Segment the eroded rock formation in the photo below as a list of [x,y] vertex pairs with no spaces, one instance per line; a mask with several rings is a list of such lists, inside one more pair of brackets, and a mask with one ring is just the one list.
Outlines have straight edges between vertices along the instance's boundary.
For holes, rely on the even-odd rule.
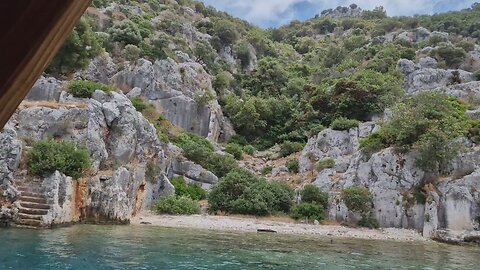
[[[10,215],[15,220],[19,216],[14,214],[17,208],[22,210],[20,221],[24,219],[30,221],[23,225],[38,225],[46,226],[76,222],[113,222],[126,223],[135,214],[152,206],[153,202],[162,196],[173,194],[175,189],[168,180],[175,175],[183,175],[195,181],[209,185],[213,184],[218,180],[216,176],[197,165],[185,160],[180,149],[170,144],[161,142],[156,135],[156,130],[132,105],[129,99],[121,93],[96,91],[91,99],[80,99],[69,97],[67,103],[52,102],[48,104],[24,103],[10,121],[7,128],[0,134],[0,171],[2,182],[2,196],[10,201],[9,207],[2,210],[2,216]],[[34,141],[52,138],[58,140],[70,140],[86,147],[92,155],[92,167],[86,176],[80,179],[73,179],[58,172],[46,177],[40,178],[27,174],[25,165],[19,166],[20,161],[26,159],[25,154]],[[31,214],[22,212],[34,212],[38,210],[49,210]],[[17,190],[17,186],[22,186],[21,191]],[[69,95],[62,92],[63,97]]]

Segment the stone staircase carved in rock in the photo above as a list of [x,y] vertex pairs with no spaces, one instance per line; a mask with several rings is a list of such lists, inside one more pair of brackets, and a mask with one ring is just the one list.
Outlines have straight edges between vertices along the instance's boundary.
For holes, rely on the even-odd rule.
[[20,192],[20,196],[16,202],[19,210],[17,217],[11,225],[12,227],[23,228],[44,228],[49,226],[44,223],[44,216],[47,215],[50,209],[50,205],[48,203],[41,186],[41,183],[34,180],[22,181],[17,181],[16,183],[17,187]]

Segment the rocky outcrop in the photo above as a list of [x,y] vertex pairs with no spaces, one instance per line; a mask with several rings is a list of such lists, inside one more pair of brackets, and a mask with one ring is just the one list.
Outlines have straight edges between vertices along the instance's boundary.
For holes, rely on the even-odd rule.
[[[0,174],[2,181],[2,198],[9,198],[14,203],[18,195],[26,200],[24,206],[12,204],[8,211],[1,211],[4,217],[14,208],[29,207],[41,200],[41,208],[21,209],[24,216],[21,224],[47,226],[77,222],[112,222],[125,223],[138,212],[150,208],[153,202],[160,197],[174,194],[174,188],[168,180],[175,174],[184,175],[194,181],[211,184],[219,180],[212,173],[191,162],[184,160],[181,150],[171,145],[161,142],[156,135],[156,130],[133,106],[128,98],[121,93],[96,91],[91,99],[77,99],[70,96],[68,104],[58,103],[51,107],[32,106],[21,107],[9,122],[9,128],[0,133]],[[86,147],[91,154],[92,168],[86,176],[76,180],[57,172],[47,177],[39,178],[26,174],[25,168],[18,168],[22,155],[22,144],[29,145],[36,140],[50,139],[74,141]],[[41,183],[35,190],[28,190],[28,183]],[[17,185],[22,185],[21,191],[16,190]]]
[[58,101],[60,97],[62,90],[62,83],[61,81],[51,77],[47,78],[41,77],[35,84],[27,96],[25,100],[36,101]]
[[[330,194],[330,203],[328,214],[330,219],[351,223],[357,222],[361,216],[348,210],[341,198],[341,190],[354,186],[363,186],[368,188],[373,195],[374,199],[373,212],[381,227],[391,227],[415,229],[421,231],[428,237],[433,236],[438,229],[478,231],[480,213],[480,173],[478,148],[469,143],[465,143],[466,152],[458,157],[452,164],[450,168],[443,168],[444,173],[448,176],[442,178],[434,177],[418,168],[415,162],[415,153],[400,153],[391,148],[385,149],[369,157],[364,155],[359,148],[359,140],[366,137],[378,127],[373,123],[362,123],[359,127],[345,131],[324,130],[316,136],[310,139],[305,147],[299,160],[300,171],[305,180],[311,181],[322,190]],[[315,172],[315,163],[326,158],[335,159],[335,167]],[[422,188],[427,194],[424,199],[418,197],[415,192]]]
[[335,9],[328,9],[321,12],[321,16],[324,17],[329,17],[335,19],[343,18],[346,17],[357,18],[362,16],[363,12],[361,8],[354,4],[351,5],[347,7],[340,6]]
[[80,71],[75,74],[75,78],[81,80],[86,80],[95,81],[103,83],[108,84],[111,77],[117,73],[118,68],[109,54],[105,52],[97,57],[91,61],[88,67],[84,70]]
[[22,150],[22,144],[17,138],[16,132],[12,129],[7,127],[0,134],[0,191],[3,191],[0,195],[8,199],[13,199],[19,194],[13,183],[14,179],[14,173],[18,168],[20,162]]
[[449,95],[461,98],[474,97],[480,97],[480,82],[476,81],[474,75],[469,72],[461,70],[445,69],[437,69],[434,60],[428,57],[420,60],[419,64],[415,64],[413,61],[402,59],[397,63],[397,69],[406,76],[406,89],[408,94],[415,94],[424,91],[436,91],[445,93]]
[[172,123],[181,127],[187,131],[196,133],[208,138],[213,141],[218,141],[222,134],[229,132],[228,124],[216,99],[216,95],[212,88],[210,75],[203,69],[202,65],[195,62],[189,61],[181,63],[177,63],[171,59],[163,60],[159,60],[154,63],[144,59],[140,59],[133,65],[129,66],[115,75],[114,77],[110,80],[126,93],[135,88],[140,89],[140,95],[145,97],[161,111]]

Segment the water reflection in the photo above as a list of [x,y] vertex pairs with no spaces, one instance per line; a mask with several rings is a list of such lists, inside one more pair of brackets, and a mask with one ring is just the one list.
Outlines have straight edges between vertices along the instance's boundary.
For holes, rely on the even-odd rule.
[[183,230],[148,227],[122,226],[83,226],[41,231],[17,230],[0,230],[0,269],[234,269],[385,269],[478,269],[478,261],[480,257],[480,248],[451,246],[434,243],[408,243],[385,241],[375,241],[287,236],[268,234],[248,234],[220,233],[182,229]]

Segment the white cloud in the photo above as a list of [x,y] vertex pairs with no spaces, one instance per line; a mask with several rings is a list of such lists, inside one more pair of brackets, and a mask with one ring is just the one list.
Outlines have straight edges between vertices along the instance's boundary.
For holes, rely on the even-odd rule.
[[[211,5],[221,10],[226,11],[235,16],[240,17],[258,25],[266,26],[267,25],[277,25],[286,23],[294,19],[305,19],[303,14],[310,14],[309,16],[313,16],[325,9],[332,8],[341,5],[348,5],[352,3],[357,3],[362,9],[372,9],[378,6],[384,6],[389,14],[394,16],[399,15],[429,14],[451,10],[456,10],[468,7],[478,0],[203,0],[206,4]],[[295,10],[294,7],[300,4],[307,4],[308,9],[315,8],[310,12],[307,10],[302,10],[302,15],[298,14],[299,10]]]

